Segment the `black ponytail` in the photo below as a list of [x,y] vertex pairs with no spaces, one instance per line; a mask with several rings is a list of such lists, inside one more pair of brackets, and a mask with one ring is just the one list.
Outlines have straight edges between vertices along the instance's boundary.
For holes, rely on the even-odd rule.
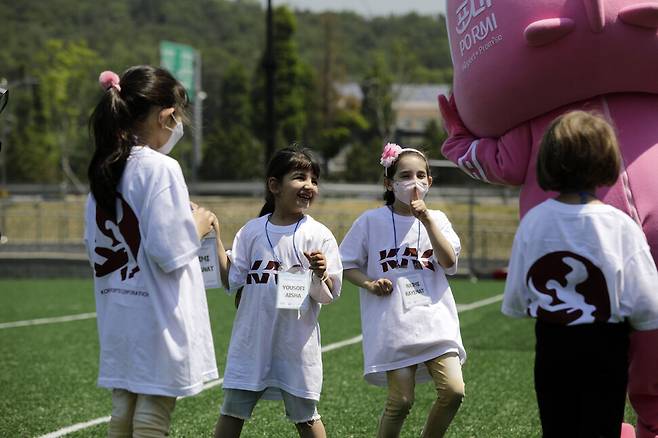
[[273,213],[275,209],[275,200],[274,195],[270,192],[268,182],[271,177],[281,181],[285,175],[294,170],[310,170],[319,180],[320,174],[320,167],[318,162],[309,149],[294,146],[281,149],[273,156],[268,165],[265,178],[265,203],[261,209],[259,217]]
[[117,188],[133,144],[128,137],[130,113],[116,88],[109,88],[93,112],[90,119],[90,130],[93,136],[95,148],[88,170],[88,176],[91,192],[100,208],[104,210],[112,218],[116,218],[116,208]]
[[182,116],[188,101],[187,95],[182,85],[166,70],[149,66],[134,66],[125,71],[120,78],[120,88],[108,87],[89,119],[89,129],[95,148],[88,170],[90,190],[98,206],[106,212],[110,218],[116,219],[116,200],[118,196],[117,190],[132,147],[138,144],[137,129],[147,119],[153,107],[164,108],[174,107]]
[[270,192],[266,182],[266,189],[265,202],[260,211],[258,216],[260,217],[273,213],[275,208],[275,202],[273,194]]

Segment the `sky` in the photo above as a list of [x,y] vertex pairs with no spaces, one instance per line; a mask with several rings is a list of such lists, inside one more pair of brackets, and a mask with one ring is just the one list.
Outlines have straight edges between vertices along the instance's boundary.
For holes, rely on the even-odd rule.
[[[284,4],[289,5],[294,8],[316,11],[333,10],[333,11],[348,10],[355,12],[368,17],[380,15],[399,14],[405,14],[411,12],[415,12],[419,14],[425,14],[434,15],[445,11],[445,0],[271,0],[273,6]],[[265,5],[267,0],[260,0]]]

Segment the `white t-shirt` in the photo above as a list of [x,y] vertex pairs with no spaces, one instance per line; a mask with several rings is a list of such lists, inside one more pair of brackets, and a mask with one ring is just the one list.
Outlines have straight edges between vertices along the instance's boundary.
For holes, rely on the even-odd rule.
[[276,308],[277,278],[279,262],[285,271],[299,264],[308,269],[309,263],[302,252],[322,251],[326,257],[328,274],[333,282],[333,289],[327,292],[329,301],[335,299],[341,294],[342,268],[336,240],[328,228],[306,214],[299,223],[286,226],[272,225],[265,216],[250,220],[236,235],[230,252],[229,289],[234,292],[243,287],[241,299],[233,326],[223,384],[224,388],[258,391],[268,388],[263,398],[280,399],[280,389],[299,397],[319,400],[322,384],[322,369],[320,331],[318,320],[321,304],[310,296],[301,311]]
[[197,255],[200,244],[191,212],[187,189],[180,167],[176,161],[147,147],[134,147],[128,160],[118,190],[122,197],[117,202],[117,222],[110,220],[96,205],[94,198],[90,195],[87,202],[85,224],[85,240],[94,274],[97,321],[100,343],[99,386],[125,389],[134,393],[173,396],[193,395],[201,391],[204,382],[218,377],[204,285]]
[[[394,370],[424,362],[450,352],[458,353],[462,363],[466,357],[461,338],[456,305],[443,269],[435,258],[430,240],[425,228],[415,217],[393,214],[391,209],[387,206],[367,211],[356,220],[340,245],[340,251],[344,269],[358,269],[371,279],[388,278],[395,284],[399,277],[420,274],[431,299],[430,303],[407,308],[404,304],[402,295],[397,285],[390,296],[379,297],[364,289],[360,289],[361,322],[363,335],[364,377],[370,383],[380,386],[386,386],[386,371]],[[459,239],[445,214],[433,209],[430,213],[441,232],[451,244],[457,258],[461,249]],[[431,378],[423,364],[417,368],[416,380],[421,383]],[[456,263],[447,273],[454,274],[458,268]]]
[[658,275],[645,238],[639,226],[627,215],[611,206],[603,204],[568,204],[549,199],[530,210],[520,223],[514,241],[502,307],[503,314],[515,317],[535,317],[547,322],[566,325],[587,324],[597,321],[614,323],[629,319],[632,327],[639,330],[658,329]]

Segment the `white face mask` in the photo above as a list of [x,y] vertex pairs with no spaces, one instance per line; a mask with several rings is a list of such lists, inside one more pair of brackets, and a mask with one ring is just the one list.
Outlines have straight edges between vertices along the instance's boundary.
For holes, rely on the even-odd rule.
[[168,127],[165,128],[172,132],[172,133],[166,143],[161,147],[157,151],[165,155],[169,154],[177,143],[183,136],[184,132],[182,122],[177,120],[172,113],[171,116],[176,121],[176,125],[173,129]]
[[428,192],[429,187],[427,182],[414,179],[399,181],[393,183],[393,190],[396,198],[406,205],[410,205],[414,190],[417,189],[418,195],[418,199],[423,200]]

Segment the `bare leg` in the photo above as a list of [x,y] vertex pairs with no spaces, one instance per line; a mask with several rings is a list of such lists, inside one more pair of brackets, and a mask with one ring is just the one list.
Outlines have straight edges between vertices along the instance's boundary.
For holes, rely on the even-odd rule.
[[295,424],[299,434],[300,438],[326,438],[326,433],[323,424],[321,420],[312,421],[303,423],[299,423]]
[[238,418],[225,415],[220,415],[215,430],[214,438],[235,438],[240,437],[241,431],[244,424],[244,420]]

